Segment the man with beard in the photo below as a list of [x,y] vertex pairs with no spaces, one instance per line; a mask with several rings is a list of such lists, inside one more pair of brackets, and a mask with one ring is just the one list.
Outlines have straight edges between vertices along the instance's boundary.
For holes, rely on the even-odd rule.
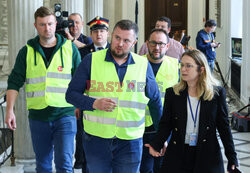
[[115,26],[112,33],[110,48],[98,51],[87,55],[82,61],[68,88],[66,96],[66,100],[70,103],[84,111],[83,121],[84,125],[84,135],[83,144],[89,172],[108,173],[138,173],[142,154],[142,138],[145,127],[145,109],[148,102],[150,112],[156,130],[162,111],[162,106],[160,94],[152,69],[147,59],[131,52],[131,50],[137,42],[138,27],[135,23],[129,20],[121,20]]
[[56,27],[56,18],[52,11],[45,7],[41,7],[35,11],[35,21],[34,25],[39,35],[28,41],[26,45],[18,53],[14,67],[8,79],[7,102],[6,117],[5,122],[11,130],[16,130],[16,121],[14,111],[14,105],[20,88],[25,84],[26,96],[29,122],[33,147],[36,157],[36,172],[41,173],[41,172],[52,173],[52,165],[53,155],[55,156],[54,160],[56,169],[56,172],[73,172],[72,165],[72,157],[74,150],[74,139],[76,131],[76,119],[74,113],[75,108],[65,100],[65,93],[71,78],[80,62],[80,55],[76,46],[70,41],[55,33]]
[[92,43],[92,39],[91,38],[86,36],[81,33],[84,23],[82,19],[82,16],[78,13],[72,13],[68,18],[68,20],[70,20],[74,21],[74,26],[70,27],[69,28],[69,32],[65,31],[67,39],[71,40],[78,48],[84,47]]
[[[168,50],[164,53],[168,56],[173,57],[177,59],[181,59],[180,58],[184,52],[184,49],[181,43],[173,39],[174,38],[169,38],[169,45]],[[162,16],[157,20],[155,25],[155,29],[162,29],[166,31],[169,34],[171,30],[171,20],[168,18],[164,16]],[[144,55],[148,53],[148,48],[146,43],[144,43],[140,49],[139,54],[140,55]]]
[[[169,45],[169,39],[168,35],[165,30],[161,29],[152,29],[151,33],[147,42],[148,51],[149,53],[145,55],[149,61],[151,65],[158,84],[161,95],[162,103],[164,103],[165,90],[170,87],[171,87],[177,83],[179,79],[179,64],[177,59],[164,55],[168,49]],[[159,169],[161,164],[162,157],[155,158],[149,154],[149,149],[143,145],[143,152],[141,165],[140,169],[140,173],[159,173]],[[143,137],[143,143],[146,144],[152,141],[156,133],[156,129],[154,128],[152,120],[150,115],[151,113],[148,108],[146,108],[145,131]]]

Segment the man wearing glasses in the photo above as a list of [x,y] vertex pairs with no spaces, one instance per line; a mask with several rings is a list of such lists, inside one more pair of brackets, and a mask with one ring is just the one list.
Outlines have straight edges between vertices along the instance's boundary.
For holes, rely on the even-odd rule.
[[[166,52],[165,51],[165,55],[176,58],[176,59],[180,59],[180,58],[184,52],[184,49],[180,42],[177,41],[172,38],[169,38],[169,46]],[[171,20],[168,18],[164,16],[161,16],[156,22],[155,29],[162,29],[168,34],[170,33],[171,29]],[[141,48],[139,52],[139,55],[144,55],[148,53],[148,48],[146,43],[144,43]]]
[[[169,47],[169,39],[168,35],[165,30],[161,29],[152,29],[151,33],[147,42],[146,42],[148,49],[148,54],[145,55],[149,61],[151,65],[158,84],[159,90],[160,90],[162,103],[164,103],[165,89],[171,87],[177,83],[179,79],[179,63],[177,59],[170,57],[165,55]],[[143,146],[143,153],[141,165],[140,169],[140,173],[146,173],[151,172],[158,173],[160,166],[162,158],[155,158],[150,155],[147,147]],[[157,130],[154,129],[153,123],[150,116],[150,112],[147,106],[146,110],[145,123],[145,131],[143,137],[143,143],[145,144],[153,140]]]

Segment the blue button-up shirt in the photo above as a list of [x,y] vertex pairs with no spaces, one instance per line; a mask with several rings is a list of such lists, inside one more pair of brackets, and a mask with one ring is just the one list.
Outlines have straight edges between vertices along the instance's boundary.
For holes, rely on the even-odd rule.
[[[91,70],[92,54],[87,54],[80,64],[73,77],[70,83],[66,95],[66,101],[72,104],[79,109],[84,110],[93,111],[93,104],[95,100],[94,98],[84,95],[83,94],[87,86],[87,82],[91,80]],[[149,108],[155,128],[157,128],[160,119],[162,114],[162,105],[160,93],[158,88],[152,68],[149,63],[146,74],[146,78],[145,95],[150,99],[148,104]],[[105,61],[108,61],[114,63],[117,73],[120,82],[122,82],[126,73],[128,65],[135,64],[135,62],[132,57],[131,53],[129,53],[127,61],[121,65],[117,64],[113,57],[112,57],[110,49],[108,49],[106,54]]]

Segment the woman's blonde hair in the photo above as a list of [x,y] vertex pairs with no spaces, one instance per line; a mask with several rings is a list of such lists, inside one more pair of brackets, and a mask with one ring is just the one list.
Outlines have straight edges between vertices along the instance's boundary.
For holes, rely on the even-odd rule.
[[[209,68],[207,60],[204,54],[198,50],[194,49],[195,50],[189,50],[183,53],[182,57],[181,58],[186,55],[192,58],[198,66],[199,77],[197,85],[197,94],[199,99],[204,93],[203,99],[211,101],[215,93],[214,86],[218,86],[219,84],[218,80],[217,80],[213,77]],[[187,86],[187,82],[182,80],[182,78],[180,78],[180,82],[173,87],[175,94],[179,95],[181,90],[182,92]],[[204,71],[202,72],[201,73],[201,68],[204,67]]]

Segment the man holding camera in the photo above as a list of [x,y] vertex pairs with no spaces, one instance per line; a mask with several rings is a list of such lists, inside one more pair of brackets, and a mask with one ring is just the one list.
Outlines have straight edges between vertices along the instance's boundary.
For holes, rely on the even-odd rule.
[[75,45],[79,48],[83,47],[92,43],[92,39],[91,38],[86,36],[81,33],[83,27],[84,21],[83,23],[82,16],[78,13],[72,13],[68,18],[68,20],[70,20],[74,21],[74,26],[70,27],[69,28],[69,32],[65,31],[67,39],[71,40]]
[[26,46],[23,47],[19,52],[16,59],[15,65],[8,79],[7,102],[6,118],[5,122],[11,130],[16,130],[16,123],[14,111],[14,105],[20,88],[25,84],[25,88],[29,121],[30,128],[33,147],[36,157],[36,172],[41,173],[52,173],[52,165],[53,155],[55,156],[54,160],[56,169],[56,172],[73,172],[72,165],[72,157],[74,150],[74,139],[76,131],[76,119],[74,113],[75,108],[65,100],[65,94],[69,83],[80,61],[80,55],[76,46],[70,41],[58,34],[55,34],[56,26],[56,18],[52,11],[46,7],[41,7],[34,13],[35,21],[34,25],[39,35],[28,41]]

